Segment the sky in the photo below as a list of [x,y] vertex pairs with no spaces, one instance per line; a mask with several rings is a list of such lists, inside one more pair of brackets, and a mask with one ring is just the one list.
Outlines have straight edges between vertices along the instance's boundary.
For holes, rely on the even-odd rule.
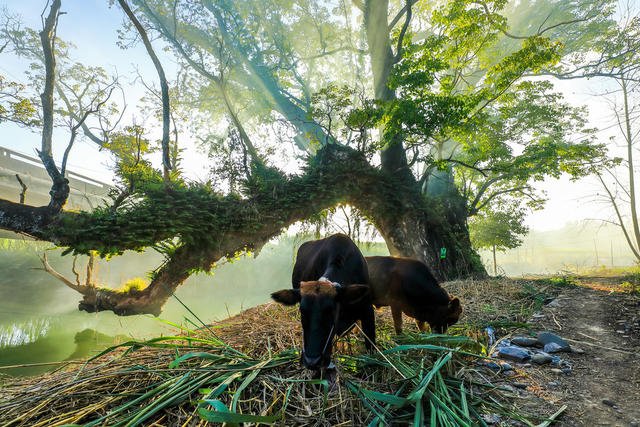
[[[157,81],[157,75],[149,58],[141,45],[125,50],[116,47],[117,31],[121,26],[123,14],[116,6],[109,7],[107,0],[65,0],[61,9],[67,13],[60,18],[58,34],[63,40],[71,40],[78,47],[73,53],[73,58],[87,64],[103,66],[107,71],[117,68],[120,75],[127,75],[137,67],[146,80],[152,82]],[[548,200],[544,209],[530,214],[525,221],[530,228],[541,231],[561,228],[565,223],[589,219],[609,219],[612,213],[606,205],[594,203],[595,195],[602,192],[595,178],[587,178],[572,183],[566,176],[558,180],[548,179],[538,185],[546,192]],[[597,82],[583,79],[557,82],[557,88],[561,90],[569,102],[575,105],[588,105],[590,126],[606,129],[610,125],[611,114],[607,103],[593,97],[601,88]],[[106,182],[111,182],[112,175],[109,168],[113,161],[108,154],[89,141],[81,139],[75,145],[69,160],[69,170]],[[3,122],[0,126],[0,145],[30,155],[35,155],[35,150],[40,144],[40,135]],[[0,6],[20,15],[27,26],[37,29],[41,28],[40,18],[45,2],[41,0],[0,0]],[[183,164],[190,178],[204,180],[207,175],[206,157],[192,147],[187,147]],[[27,84],[22,73],[26,65],[23,61],[1,53],[0,58],[0,72],[13,80]],[[60,160],[68,139],[67,132],[57,132],[54,136],[54,158]],[[144,95],[137,85],[127,86],[128,108],[132,117],[135,106],[134,101]],[[168,75],[175,68],[171,58],[165,55],[162,60]],[[615,128],[599,132],[600,141],[607,142],[610,136],[615,134]],[[157,53],[160,41],[155,41]]]

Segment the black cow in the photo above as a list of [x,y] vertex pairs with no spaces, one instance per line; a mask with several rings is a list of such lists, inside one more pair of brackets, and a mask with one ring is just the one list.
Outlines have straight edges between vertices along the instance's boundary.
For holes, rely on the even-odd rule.
[[377,306],[391,306],[396,334],[402,333],[402,312],[414,318],[420,330],[425,331],[425,321],[429,323],[433,331],[443,334],[449,326],[457,322],[462,310],[459,299],[450,297],[433,276],[426,265],[417,259],[385,256],[366,257],[370,279],[370,286],[373,304]]
[[292,289],[285,289],[270,294],[274,300],[285,305],[300,303],[300,309],[303,333],[302,363],[308,368],[315,370],[329,366],[334,336],[346,333],[357,320],[361,321],[363,331],[366,336],[366,346],[370,350],[375,340],[375,328],[374,313],[369,294],[367,265],[360,251],[350,238],[343,234],[336,234],[323,239],[306,242],[299,247],[292,276]]

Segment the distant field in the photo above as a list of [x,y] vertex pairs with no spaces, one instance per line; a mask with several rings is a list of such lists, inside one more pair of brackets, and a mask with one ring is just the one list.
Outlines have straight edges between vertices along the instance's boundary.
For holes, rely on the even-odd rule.
[[[628,247],[619,228],[591,221],[584,223],[571,223],[558,230],[541,232],[533,231],[523,239],[523,245],[519,248],[497,253],[498,273],[508,276],[516,276],[524,274],[551,274],[564,271],[573,273],[596,269],[616,267],[625,267],[635,265],[636,261]],[[481,256],[488,271],[493,272],[493,263],[492,254],[488,251],[482,251]]]

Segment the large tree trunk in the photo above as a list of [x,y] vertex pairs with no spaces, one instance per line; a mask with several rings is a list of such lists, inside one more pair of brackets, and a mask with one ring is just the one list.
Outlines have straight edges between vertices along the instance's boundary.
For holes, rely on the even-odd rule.
[[[401,187],[397,189],[397,195],[386,203],[372,209],[367,207],[365,202],[354,200],[353,204],[358,207],[374,220],[376,227],[383,237],[391,255],[416,258],[424,262],[440,281],[469,276],[485,276],[486,272],[477,253],[472,249],[466,222],[466,218],[463,201],[454,194],[447,197],[426,197],[420,193],[416,183],[413,188]],[[362,195],[362,200],[370,200],[371,195]]]
[[[378,229],[384,238],[391,255],[412,257],[425,261],[437,278],[444,279],[468,275],[482,275],[486,274],[476,253],[472,250],[466,224],[466,212],[464,204],[455,189],[437,197],[425,197],[419,190],[418,184],[408,165],[402,132],[380,129],[385,143],[381,156],[381,167],[387,174],[397,179],[399,192],[403,197],[399,205],[390,210],[390,204],[384,204],[384,210],[372,209],[368,213],[375,221]],[[364,4],[364,21],[373,77],[374,95],[376,99],[385,102],[391,102],[396,99],[396,94],[389,86],[389,79],[393,66],[400,58],[399,52],[392,52],[388,21],[389,0],[366,0]],[[363,204],[354,199],[353,204],[357,206]],[[366,199],[372,195],[362,195]]]
[[[389,86],[389,77],[393,66],[397,61],[391,48],[391,42],[388,29],[388,0],[368,0],[365,2],[364,21],[373,77],[374,95],[375,99],[382,101],[391,101],[396,99],[396,94]],[[403,144],[403,135],[398,132],[390,133],[382,129],[381,133],[385,141],[381,157],[382,168],[390,174],[408,181],[413,180],[413,176],[408,166],[405,150]]]

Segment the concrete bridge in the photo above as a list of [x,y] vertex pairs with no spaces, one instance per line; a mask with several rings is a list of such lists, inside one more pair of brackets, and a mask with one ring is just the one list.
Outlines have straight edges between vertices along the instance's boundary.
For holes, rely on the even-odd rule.
[[[48,204],[50,198],[51,180],[38,158],[25,155],[6,148],[0,147],[0,198],[20,203],[20,196],[23,190],[20,180],[27,186],[24,203],[33,206],[40,206]],[[112,188],[107,184],[77,173],[67,170],[67,176],[71,190],[68,201],[65,207],[66,210],[91,210],[109,200],[108,191]],[[18,238],[17,234],[0,229],[0,238]]]

